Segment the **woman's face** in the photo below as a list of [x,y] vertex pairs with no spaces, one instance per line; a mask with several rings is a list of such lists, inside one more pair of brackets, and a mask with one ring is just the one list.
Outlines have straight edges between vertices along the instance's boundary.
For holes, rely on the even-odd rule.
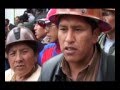
[[35,65],[36,61],[35,59],[36,59],[35,53],[34,53],[33,49],[32,49],[28,46],[26,44],[20,43],[21,44],[16,44],[12,46],[8,53],[8,58],[10,65],[10,67],[13,71],[14,69],[15,74],[18,75],[22,75],[23,76],[27,74],[32,70]]

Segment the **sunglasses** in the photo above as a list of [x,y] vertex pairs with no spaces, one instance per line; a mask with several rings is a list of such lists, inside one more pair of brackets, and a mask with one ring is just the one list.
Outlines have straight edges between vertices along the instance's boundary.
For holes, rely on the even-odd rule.
[[47,26],[46,25],[45,21],[41,20],[37,20],[36,22],[35,20],[35,24],[37,24],[43,27]]

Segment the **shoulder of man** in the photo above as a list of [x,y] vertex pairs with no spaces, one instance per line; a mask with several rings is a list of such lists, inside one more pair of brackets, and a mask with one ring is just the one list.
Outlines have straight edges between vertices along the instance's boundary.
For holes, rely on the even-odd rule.
[[103,60],[102,59],[102,63],[101,67],[102,65],[102,70],[105,82],[106,81],[114,81],[115,79],[115,56],[107,54],[108,53],[103,52],[102,56]]
[[39,81],[51,81],[51,79],[54,75],[56,70],[59,65],[59,64],[63,58],[63,54],[58,54],[60,55],[57,55],[49,60],[43,64],[41,71],[41,75],[39,79]]

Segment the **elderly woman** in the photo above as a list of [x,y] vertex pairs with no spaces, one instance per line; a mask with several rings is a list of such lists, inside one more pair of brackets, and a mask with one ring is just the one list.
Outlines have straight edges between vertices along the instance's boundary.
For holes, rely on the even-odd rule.
[[37,43],[33,34],[28,28],[22,27],[16,27],[12,29],[9,33],[6,40],[6,46],[5,50],[7,54],[8,60],[10,65],[10,69],[6,70],[5,73],[5,81],[37,81],[40,75],[41,69],[41,68],[37,63]]

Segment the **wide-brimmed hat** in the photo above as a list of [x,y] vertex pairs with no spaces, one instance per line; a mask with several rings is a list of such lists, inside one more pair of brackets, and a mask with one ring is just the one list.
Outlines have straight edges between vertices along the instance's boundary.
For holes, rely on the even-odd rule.
[[106,31],[111,30],[111,28],[110,24],[104,21],[103,18],[102,13],[102,9],[92,9],[83,8],[79,9],[50,9],[49,13],[48,11],[48,16],[50,17],[48,17],[51,22],[56,22],[54,23],[58,22],[59,18],[58,20],[59,16],[64,15],[76,15],[77,16],[89,18],[94,20],[98,23],[99,29],[100,27],[101,32],[105,32]]

